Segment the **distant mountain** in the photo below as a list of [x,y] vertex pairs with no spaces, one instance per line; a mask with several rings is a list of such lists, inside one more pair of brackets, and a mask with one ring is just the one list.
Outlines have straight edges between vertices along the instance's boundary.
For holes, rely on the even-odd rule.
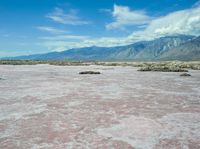
[[5,58],[4,59],[27,60],[80,60],[84,61],[93,60],[145,60],[195,60],[200,59],[200,37],[189,36],[185,35],[177,35],[175,36],[169,36],[160,38],[150,41],[143,41],[132,44],[131,45],[114,47],[96,47],[96,46],[80,48],[76,48],[68,50],[61,52],[53,52],[45,54],[38,54],[34,55],[24,56]]
[[160,59],[171,60],[200,60],[200,36],[196,38],[195,38],[184,43],[174,48],[172,48],[165,53],[160,57]]
[[191,36],[180,35],[178,36],[172,36],[162,37],[158,39],[156,39],[147,43],[147,46],[135,57],[136,59],[151,60],[159,59],[163,54],[168,52],[169,50],[179,46],[184,43],[194,38],[195,37]]

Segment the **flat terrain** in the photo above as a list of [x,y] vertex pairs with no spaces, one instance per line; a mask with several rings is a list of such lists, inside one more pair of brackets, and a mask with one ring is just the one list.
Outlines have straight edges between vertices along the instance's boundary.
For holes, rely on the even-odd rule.
[[[200,70],[188,70],[192,77],[180,77],[181,72],[140,72],[134,67],[110,66],[61,66],[39,65],[22,66],[0,65],[0,149],[200,149]],[[103,74],[93,75],[79,75],[80,71],[99,71]]]

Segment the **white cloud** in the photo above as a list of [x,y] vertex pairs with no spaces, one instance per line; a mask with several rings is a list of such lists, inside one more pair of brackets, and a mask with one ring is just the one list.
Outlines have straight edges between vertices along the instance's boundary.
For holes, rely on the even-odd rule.
[[54,21],[62,24],[75,25],[81,25],[88,24],[91,22],[83,20],[78,16],[78,11],[73,9],[70,9],[68,13],[65,13],[63,9],[59,8],[55,8],[55,11],[54,12],[47,15],[46,17],[49,18]]
[[183,10],[170,13],[168,15],[159,17],[160,18],[155,18],[148,24],[144,28],[139,31],[136,31],[126,37],[109,37],[95,38],[97,39],[87,37],[87,38],[79,36],[73,38],[78,38],[78,41],[75,41],[68,39],[74,35],[68,35],[64,38],[58,38],[58,36],[54,43],[51,39],[47,39],[43,42],[43,46],[45,46],[52,50],[60,49],[65,50],[72,48],[84,47],[95,46],[100,46],[104,47],[117,46],[122,45],[131,44],[138,41],[155,39],[163,36],[179,34],[184,34],[191,35],[200,36],[200,6],[196,6],[189,9]]
[[60,40],[64,41],[62,40],[84,40],[90,38],[88,36],[74,35],[60,35],[58,36],[54,36],[48,37],[50,36],[46,37],[41,37],[40,39],[48,40],[52,40],[56,41]]
[[114,5],[114,9],[113,10],[112,15],[115,21],[106,25],[106,28],[109,29],[115,29],[124,28],[125,26],[136,25],[141,25],[148,24],[151,19],[151,17],[150,17],[143,11],[134,11],[129,8],[130,7],[124,6]]
[[[43,41],[44,40],[40,45],[47,47],[49,50],[54,51],[61,51],[73,48],[89,47],[91,46],[108,47],[123,45],[129,44],[132,43],[132,39],[124,38],[108,37],[96,38],[96,39],[88,37],[77,36],[73,37],[73,35],[69,35],[65,37],[51,37],[53,38],[47,37],[43,37]],[[52,41],[53,39],[53,43]]]
[[53,27],[45,26],[39,26],[35,28],[38,28],[36,29],[43,31],[55,34],[66,33],[66,31],[64,30],[58,29]]
[[142,31],[140,31],[136,32],[129,36],[137,36],[141,39],[145,40],[146,39],[152,39],[157,38],[163,36],[178,34],[182,34],[199,36],[200,34],[200,6],[196,7],[194,7],[190,9],[183,10],[174,12],[162,17],[152,20],[150,24]]

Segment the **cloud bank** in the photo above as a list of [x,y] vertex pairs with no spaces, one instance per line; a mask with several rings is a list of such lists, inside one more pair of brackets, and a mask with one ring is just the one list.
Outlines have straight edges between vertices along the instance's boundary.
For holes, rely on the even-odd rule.
[[145,11],[134,11],[130,10],[130,8],[126,6],[120,6],[115,4],[113,9],[112,14],[114,21],[106,25],[106,28],[109,29],[120,29],[125,27],[126,26],[137,25],[141,25],[148,24],[151,19],[151,17],[147,15]]
[[[161,16],[157,18],[150,17],[143,11],[132,11],[129,7],[125,6],[121,6],[115,5],[113,10],[112,15],[114,22],[108,23],[106,26],[107,29],[120,29],[127,26],[134,25],[141,26],[145,24],[146,26],[138,31],[133,32],[129,36],[125,37],[104,37],[95,39],[90,37],[84,37],[77,35],[68,35],[64,38],[54,38],[54,42],[52,43],[51,39],[46,38],[42,45],[47,47],[52,50],[58,50],[56,51],[66,50],[72,48],[84,47],[95,46],[101,46],[106,47],[124,45],[131,44],[138,41],[145,40],[150,40],[164,36],[180,34],[192,35],[199,36],[200,34],[200,5],[196,4],[195,6],[189,9],[174,12],[170,13],[165,16]],[[55,14],[51,18],[55,21],[62,23],[69,24],[87,24],[87,22],[82,21],[74,16],[75,12],[71,12],[68,14],[74,14],[70,18],[67,14],[63,14],[63,10],[57,10]],[[77,39],[74,41],[75,37]]]
[[137,33],[133,33],[132,36],[136,35],[140,36],[145,39],[145,37],[152,39],[153,38],[157,38],[163,36],[178,34],[194,35],[196,36],[200,35],[200,6],[197,7],[185,10],[174,12],[162,17],[152,20],[144,31],[141,31]]

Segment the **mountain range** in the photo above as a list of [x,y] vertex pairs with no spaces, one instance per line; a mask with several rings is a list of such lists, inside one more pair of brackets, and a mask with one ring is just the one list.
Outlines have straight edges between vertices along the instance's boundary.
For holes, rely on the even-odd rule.
[[4,58],[2,59],[17,60],[65,60],[86,61],[90,61],[94,60],[101,61],[111,61],[111,60],[115,61],[120,60],[120,61],[127,60],[127,61],[132,60],[142,61],[149,60],[200,60],[200,37],[185,35],[177,35],[173,36],[168,36],[149,41],[142,41],[132,44],[124,46],[110,47],[96,47],[96,46],[80,48],[76,48],[60,52],[52,52],[44,54],[38,54],[25,56],[11,57]]

